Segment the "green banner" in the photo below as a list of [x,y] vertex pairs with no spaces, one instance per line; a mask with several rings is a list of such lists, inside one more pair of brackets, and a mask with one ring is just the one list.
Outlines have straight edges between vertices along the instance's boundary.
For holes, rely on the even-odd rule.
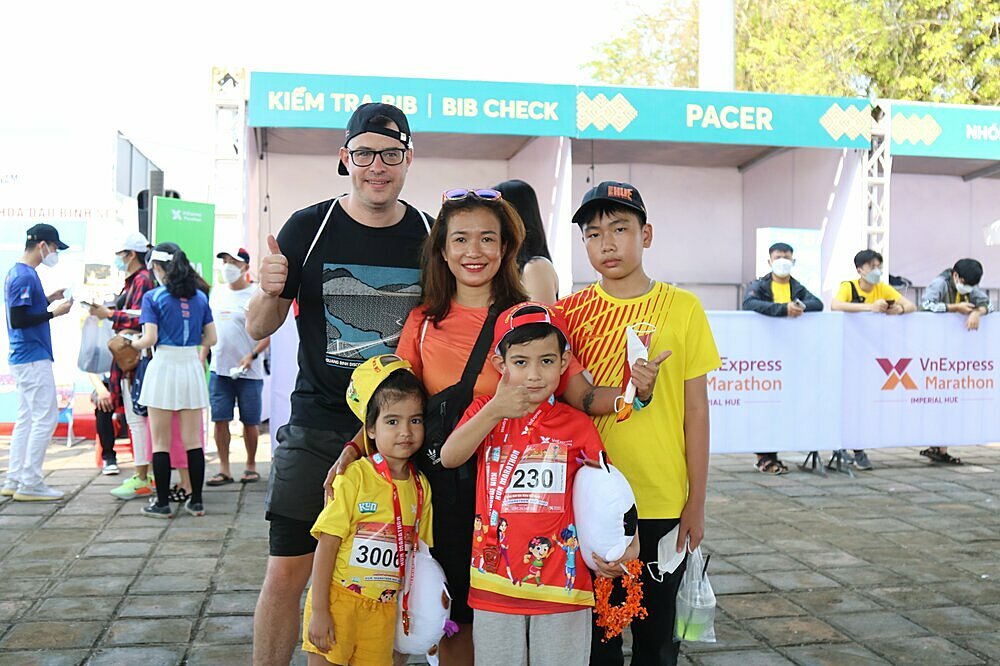
[[154,197],[152,211],[154,243],[173,242],[180,246],[195,269],[211,286],[213,279],[215,205],[164,197]]

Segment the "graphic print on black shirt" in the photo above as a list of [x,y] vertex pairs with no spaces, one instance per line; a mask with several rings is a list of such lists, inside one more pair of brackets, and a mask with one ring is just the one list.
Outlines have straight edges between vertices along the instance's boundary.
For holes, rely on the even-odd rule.
[[326,361],[327,365],[352,370],[371,357],[395,352],[402,328],[410,311],[418,304],[421,296],[419,269],[415,269],[351,264],[341,265],[326,263],[323,272],[323,295],[326,314]]
[[298,372],[295,389],[291,397],[291,424],[339,432],[356,430],[360,425],[345,404],[345,392],[353,369],[372,355],[394,353],[402,327],[410,311],[419,301],[420,253],[428,232],[420,213],[409,204],[400,222],[387,228],[368,227],[351,218],[338,202],[306,262],[306,254],[331,205],[330,199],[294,213],[282,228],[277,239],[283,253],[288,259],[288,277],[281,297],[298,300],[296,323],[299,335]]

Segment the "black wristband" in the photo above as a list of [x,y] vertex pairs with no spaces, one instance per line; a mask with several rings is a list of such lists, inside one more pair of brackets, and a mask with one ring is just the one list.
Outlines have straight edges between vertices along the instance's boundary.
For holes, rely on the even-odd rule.
[[255,360],[259,357],[259,354],[255,351],[254,350],[251,354],[252,359]]

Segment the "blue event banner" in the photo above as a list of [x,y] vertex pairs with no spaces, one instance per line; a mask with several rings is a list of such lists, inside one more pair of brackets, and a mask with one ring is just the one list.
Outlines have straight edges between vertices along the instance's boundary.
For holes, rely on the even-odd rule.
[[977,159],[1000,160],[1000,107],[986,107],[925,104],[894,102],[891,108],[892,117],[891,132],[893,139],[893,152],[898,155],[972,158]]
[[406,113],[413,132],[443,132],[537,136],[575,136],[575,86],[443,80],[254,72],[251,77],[248,123],[257,127],[344,128],[357,105],[368,102],[392,103]]
[[[343,129],[356,107],[368,101],[392,103],[407,113],[413,133],[425,132],[536,136],[563,136],[575,138],[823,148],[869,148],[872,125],[869,100],[833,97],[612,86],[592,86],[258,72],[252,72],[247,121],[254,127]],[[900,155],[1000,159],[1000,108],[892,102],[893,150]]]

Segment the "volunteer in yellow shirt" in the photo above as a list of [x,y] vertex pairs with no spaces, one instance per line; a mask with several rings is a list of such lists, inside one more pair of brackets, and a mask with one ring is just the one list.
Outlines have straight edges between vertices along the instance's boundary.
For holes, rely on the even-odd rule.
[[[790,274],[795,263],[793,248],[788,243],[778,242],[769,247],[769,264],[772,270],[768,274],[750,283],[746,288],[742,309],[756,312],[768,316],[795,319],[807,312],[818,312],[823,310],[823,303]],[[778,452],[756,452],[757,459],[755,466],[761,473],[779,475],[789,472],[788,467],[778,457]]]
[[917,307],[888,284],[881,282],[883,257],[880,253],[872,250],[863,250],[855,255],[854,261],[859,277],[855,280],[843,282],[834,297],[830,308],[835,311],[855,312],[872,311],[893,315],[914,312]]

